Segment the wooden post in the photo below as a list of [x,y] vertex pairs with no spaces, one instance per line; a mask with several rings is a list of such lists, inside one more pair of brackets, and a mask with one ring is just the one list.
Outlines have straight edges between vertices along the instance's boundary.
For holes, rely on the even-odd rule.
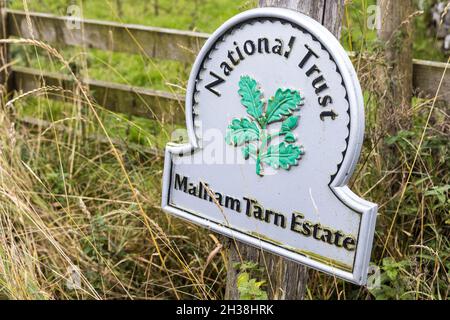
[[[269,299],[300,300],[304,298],[308,276],[306,267],[275,255],[264,252],[261,250],[233,240],[228,240],[228,267],[226,293],[226,298],[235,300],[239,298],[239,292],[237,286],[237,279],[240,271],[235,269],[235,265],[243,261],[250,261],[258,263],[267,272],[268,284],[268,295]],[[338,38],[340,37],[342,17],[344,10],[344,0],[260,0],[259,7],[281,7],[296,10],[305,13],[321,23],[326,27]]]
[[[7,44],[0,44],[0,102],[2,107],[6,103],[9,93],[9,81],[10,69],[8,65],[9,61],[9,52]],[[8,39],[7,24],[7,15],[6,11],[7,5],[7,0],[0,0],[0,39]]]
[[384,107],[380,114],[381,115],[380,122],[388,134],[394,134],[401,129],[408,129],[411,125],[409,114],[411,110],[411,106],[413,91],[413,55],[412,51],[413,39],[413,0],[378,0],[378,3],[381,15],[381,27],[378,31],[378,36],[385,49],[385,62],[387,67],[382,73],[384,79],[379,82],[383,85],[382,92],[386,92]]

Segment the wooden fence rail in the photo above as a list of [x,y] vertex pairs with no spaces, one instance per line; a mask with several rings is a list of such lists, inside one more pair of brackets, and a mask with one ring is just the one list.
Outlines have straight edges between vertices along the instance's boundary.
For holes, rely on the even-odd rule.
[[[158,120],[165,122],[183,123],[184,119],[184,97],[179,95],[138,87],[96,80],[87,79],[82,82],[87,86],[93,99],[100,105],[111,111],[126,114]],[[15,66],[12,68],[13,74],[13,80],[14,88],[19,91],[26,92],[37,89],[43,85],[60,87],[66,90],[58,94],[48,95],[49,98],[68,101],[78,98],[73,96],[74,81],[71,76],[29,68]]]
[[[49,43],[57,47],[74,46],[135,54],[142,54],[149,58],[179,61],[185,63],[191,63],[199,50],[208,37],[208,34],[188,31],[183,31],[85,19],[80,22],[82,30],[72,30],[67,27],[68,18],[41,13],[28,13],[7,9],[7,32],[10,37],[32,38]],[[85,80],[93,96],[97,103],[112,111],[128,114],[178,123],[182,123],[184,118],[183,108],[184,98],[180,96],[164,92],[96,80]],[[450,103],[450,72],[446,71],[446,63],[414,60],[414,78],[413,85],[415,93],[423,97],[434,97],[436,93],[444,73],[446,73],[439,94],[439,99]],[[73,82],[68,76],[29,68],[12,67],[13,89],[19,91],[33,90],[41,86],[44,80],[47,85],[56,85],[68,89],[73,88]],[[58,97],[52,94],[49,98]]]
[[7,10],[7,18],[8,32],[10,36],[29,38],[40,40],[55,46],[80,46],[88,48],[135,54],[142,54],[150,58],[173,60],[190,63],[194,61],[197,53],[207,39],[209,34],[161,28],[85,19],[80,22],[81,29],[68,29],[69,18],[42,13],[29,13],[13,10]]
[[413,83],[414,93],[417,95],[424,95],[428,97],[435,97],[441,81],[443,79],[438,96],[438,100],[445,101],[450,105],[450,66],[445,63],[421,60],[413,60]]

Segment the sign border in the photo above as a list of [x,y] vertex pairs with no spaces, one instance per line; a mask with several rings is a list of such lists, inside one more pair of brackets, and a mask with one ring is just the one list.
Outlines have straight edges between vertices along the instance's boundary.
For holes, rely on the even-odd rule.
[[[347,54],[338,41],[328,30],[315,20],[303,14],[292,10],[277,8],[260,8],[247,11],[237,15],[226,22],[213,33],[201,50],[193,66],[189,80],[186,98],[186,123],[190,143],[183,145],[168,144],[165,153],[163,180],[162,209],[179,217],[248,244],[283,256],[291,260],[360,285],[366,284],[376,219],[377,205],[361,199],[348,188],[347,184],[354,170],[360,155],[364,134],[364,102],[361,89],[356,72]],[[335,63],[340,74],[347,92],[350,119],[347,146],[343,154],[343,158],[329,184],[330,189],[340,201],[357,214],[361,215],[358,235],[358,239],[352,271],[345,271],[318,261],[279,245],[274,244],[268,241],[218,223],[206,218],[201,217],[185,209],[177,207],[170,203],[170,190],[172,183],[173,155],[191,154],[200,148],[195,132],[194,119],[194,95],[196,91],[197,79],[204,61],[214,48],[216,43],[232,29],[242,24],[254,19],[274,19],[283,20],[308,32],[321,43]],[[355,89],[348,91],[347,86]],[[314,33],[310,32],[312,28]]]

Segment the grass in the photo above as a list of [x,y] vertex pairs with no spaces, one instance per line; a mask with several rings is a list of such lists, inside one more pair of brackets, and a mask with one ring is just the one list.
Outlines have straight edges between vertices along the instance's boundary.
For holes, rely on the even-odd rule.
[[[136,0],[132,1],[116,0],[88,0],[81,1],[63,0],[53,1],[44,0],[40,1],[26,1],[29,11],[45,12],[63,16],[67,15],[69,6],[74,4],[80,7],[85,18],[154,26],[184,30],[191,30],[203,32],[211,32],[221,25],[222,21],[244,10],[256,7],[257,0],[242,0],[238,1],[222,0],[176,0],[170,1],[164,0],[156,1]],[[24,6],[22,1],[16,1],[10,4],[12,8],[23,10]]]
[[[226,273],[226,253],[217,237],[202,229],[163,213],[160,208],[162,169],[162,157],[123,146],[134,144],[161,149],[169,139],[174,126],[164,123],[105,112],[80,93],[81,101],[68,103],[50,101],[41,94],[22,97],[7,109],[12,114],[0,113],[0,297],[7,299],[218,299],[223,297]],[[311,270],[307,291],[307,299],[449,299],[450,244],[449,159],[449,107],[432,101],[415,99],[409,116],[411,127],[388,136],[379,121],[384,97],[374,77],[376,63],[357,64],[366,100],[366,136],[361,159],[350,186],[359,195],[380,205],[372,259],[372,263],[380,268],[380,286],[372,290],[355,286]],[[144,57],[74,48],[61,51],[62,60],[45,49],[15,45],[12,50],[17,64],[70,74],[66,64],[73,61],[93,78],[183,93],[190,66],[174,62],[148,61]],[[172,1],[160,0],[157,15],[151,1],[133,1],[83,0],[84,17],[175,28],[211,32],[228,17],[254,5],[254,1]],[[378,55],[375,32],[365,27],[367,6],[374,2],[360,0],[349,2],[342,40],[347,49],[370,55]],[[436,41],[426,35],[424,17],[417,19],[416,57],[447,61],[438,50],[432,50]],[[29,10],[64,14],[72,1],[39,0],[26,2]],[[49,128],[25,126],[13,119],[32,116],[54,123]],[[103,143],[88,139],[90,135],[106,135],[115,141]],[[256,288],[258,296],[265,296],[267,285]],[[256,272],[257,282],[264,281],[266,272]],[[11,6],[24,10],[24,2],[15,1]],[[59,130],[61,125],[71,128],[70,132]]]

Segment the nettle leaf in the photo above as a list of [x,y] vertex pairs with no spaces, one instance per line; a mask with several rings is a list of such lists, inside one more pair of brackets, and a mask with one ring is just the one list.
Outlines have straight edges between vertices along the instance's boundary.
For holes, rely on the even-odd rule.
[[258,83],[252,78],[248,76],[242,76],[239,82],[239,90],[238,92],[242,98],[241,102],[247,109],[247,113],[256,119],[258,119],[262,116],[263,112],[263,106],[264,104],[261,98],[262,94],[258,87]]
[[266,115],[267,123],[275,122],[281,120],[284,116],[288,116],[292,114],[298,107],[302,100],[299,91],[295,90],[287,89],[286,90],[278,89],[273,97],[269,100]]
[[259,141],[259,130],[258,126],[255,122],[245,118],[241,119],[233,119],[231,123],[228,128],[226,136],[226,140],[227,144],[238,146],[243,144],[247,142],[255,141]]
[[284,141],[288,143],[293,143],[297,141],[295,140],[297,140],[295,136],[292,132],[288,132],[285,137]]
[[291,116],[284,121],[283,122],[281,128],[281,132],[284,133],[290,132],[298,126],[299,116]]
[[[298,110],[302,100],[299,90],[287,89],[278,89],[275,94],[267,103],[263,100],[261,91],[256,80],[248,76],[241,76],[239,83],[239,88],[238,92],[241,97],[241,103],[245,107],[249,117],[240,119],[233,119],[228,128],[225,139],[227,144],[238,146],[242,146],[241,150],[244,158],[247,159],[252,158],[256,160],[256,173],[263,176],[262,169],[263,164],[270,166],[276,169],[282,168],[288,170],[292,166],[297,164],[303,153],[302,148],[295,144],[297,138],[292,131],[298,126],[299,116],[293,115],[294,111]],[[279,121],[283,121],[280,130],[276,133],[269,135],[267,131],[268,124]],[[284,135],[284,141],[276,145],[270,145],[274,137],[280,137]],[[253,283],[258,286],[257,282]]]
[[242,148],[242,152],[244,157],[246,160],[250,158],[250,157],[256,160],[257,156],[257,147],[253,144],[249,144]]
[[276,146],[270,146],[265,153],[261,155],[261,161],[266,164],[276,169],[280,168],[280,167],[286,170],[290,169],[290,167],[298,164],[298,160],[300,159],[303,152],[300,147],[284,143],[286,142],[282,142]]

